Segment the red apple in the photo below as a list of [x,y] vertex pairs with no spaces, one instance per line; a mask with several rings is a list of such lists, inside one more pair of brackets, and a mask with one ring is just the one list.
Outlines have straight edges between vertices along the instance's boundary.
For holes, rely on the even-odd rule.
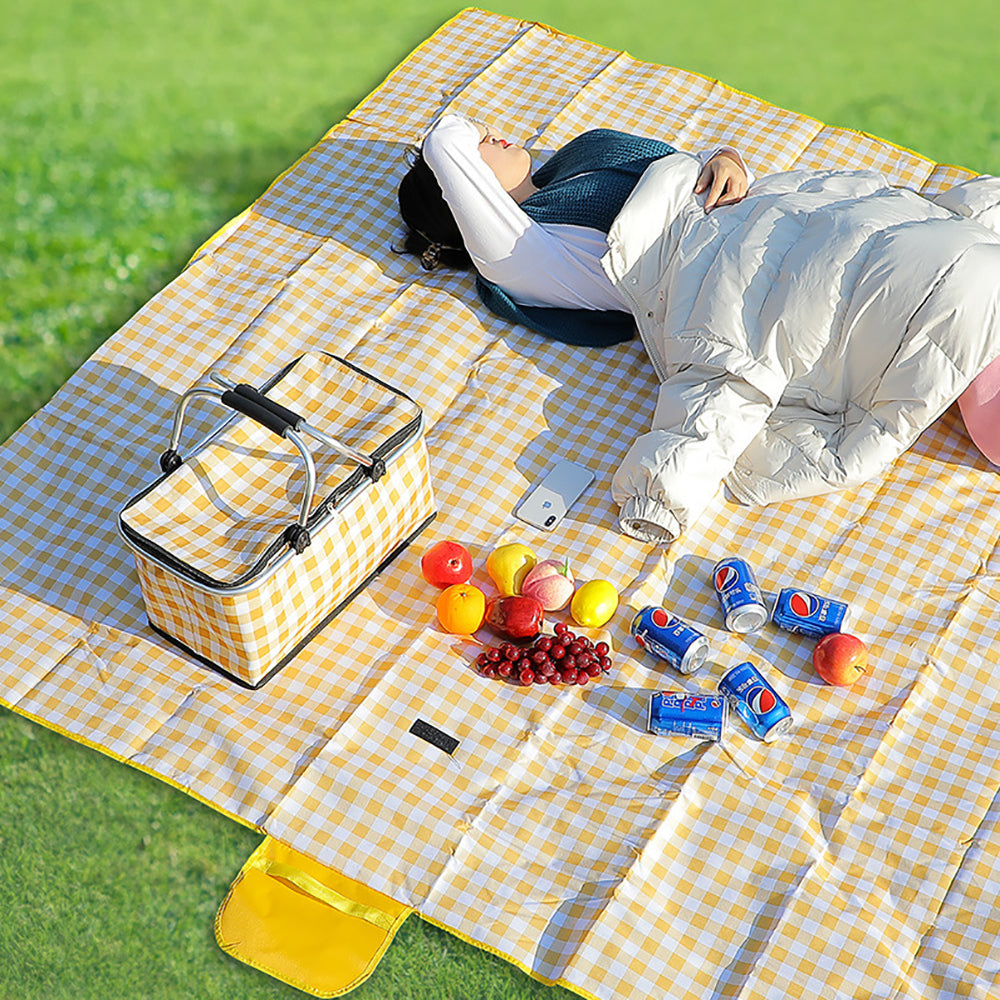
[[864,643],[855,636],[843,633],[832,633],[823,637],[816,645],[813,654],[813,662],[816,672],[826,683],[837,686],[850,686],[865,672],[868,664],[868,650]]
[[468,550],[457,541],[445,540],[437,543],[425,552],[421,560],[422,574],[427,582],[439,588],[444,588],[457,584],[469,582],[473,572],[472,558]]
[[493,631],[502,637],[516,640],[531,639],[538,635],[544,618],[544,609],[536,598],[520,595],[493,597],[487,604],[485,622]]

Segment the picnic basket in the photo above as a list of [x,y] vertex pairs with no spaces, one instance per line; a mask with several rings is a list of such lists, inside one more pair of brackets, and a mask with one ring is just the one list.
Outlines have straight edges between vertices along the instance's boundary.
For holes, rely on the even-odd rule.
[[[164,474],[127,502],[118,515],[118,529],[134,555],[148,620],[153,629],[198,659],[247,687],[258,688],[300,651],[435,515],[421,410],[410,397],[342,358],[316,351],[289,364],[259,390],[212,374],[213,385],[198,385],[182,395],[176,407],[170,445],[159,461]],[[208,398],[230,409],[225,421],[183,459],[178,451],[187,405]]]

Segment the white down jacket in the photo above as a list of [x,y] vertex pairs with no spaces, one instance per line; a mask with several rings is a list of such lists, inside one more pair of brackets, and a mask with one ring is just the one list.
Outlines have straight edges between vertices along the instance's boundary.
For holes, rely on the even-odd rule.
[[613,479],[612,494],[621,507],[620,527],[628,534],[651,541],[670,541],[707,505],[723,481],[742,503],[766,504],[854,486],[874,476],[902,453],[1000,351],[1000,178],[977,177],[929,201],[907,189],[894,188],[877,172],[788,171],[758,179],[743,202],[703,213],[704,196],[692,194],[701,165],[691,156],[676,154],[655,162],[645,173],[612,226],[603,268],[631,305],[646,350],[661,383],[650,431],[636,440]]

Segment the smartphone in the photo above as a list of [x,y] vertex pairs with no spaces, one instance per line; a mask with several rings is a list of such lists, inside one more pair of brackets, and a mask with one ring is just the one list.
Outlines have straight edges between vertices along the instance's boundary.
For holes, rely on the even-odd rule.
[[516,517],[535,527],[550,531],[561,521],[571,506],[594,479],[594,472],[572,461],[564,460],[557,463],[528,493],[514,512]]

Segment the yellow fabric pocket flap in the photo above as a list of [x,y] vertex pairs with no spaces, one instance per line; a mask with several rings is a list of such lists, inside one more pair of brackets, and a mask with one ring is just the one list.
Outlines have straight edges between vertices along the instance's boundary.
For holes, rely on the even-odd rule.
[[309,858],[271,838],[266,838],[244,865],[220,907],[215,922],[216,941],[227,954],[282,981],[318,997],[335,997],[346,993],[369,977],[412,909]]

